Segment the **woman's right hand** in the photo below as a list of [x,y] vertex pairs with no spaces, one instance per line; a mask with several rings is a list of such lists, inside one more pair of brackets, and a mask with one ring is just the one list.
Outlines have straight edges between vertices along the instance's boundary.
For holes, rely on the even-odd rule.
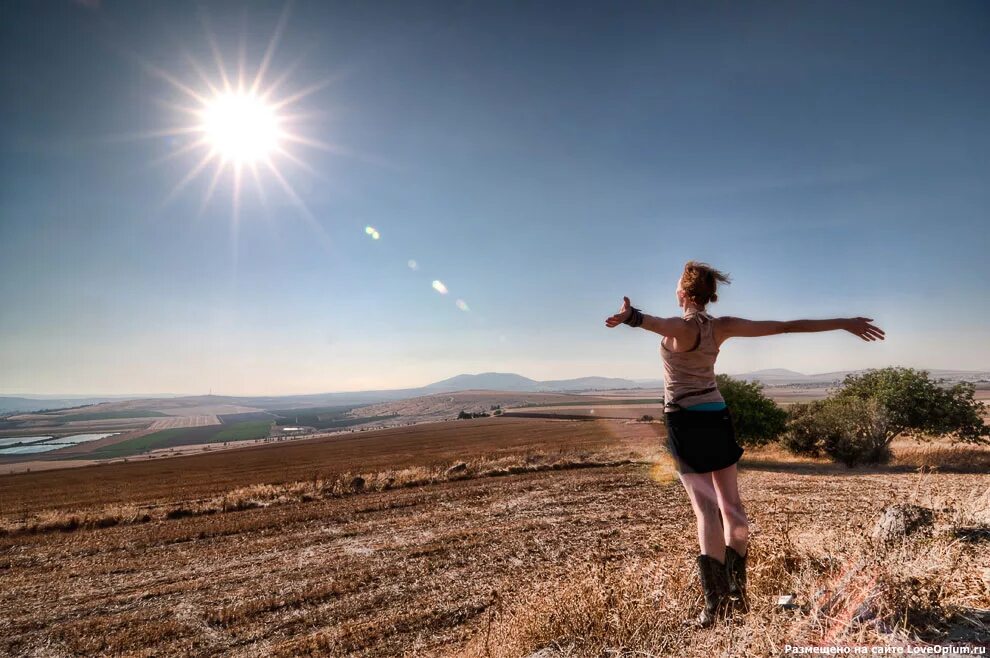
[[870,323],[873,319],[863,317],[845,318],[843,329],[868,341],[880,339],[883,340],[885,336],[883,331]]
[[628,297],[624,297],[624,302],[618,313],[609,317],[605,321],[606,326],[611,328],[623,323],[629,318],[632,312],[632,305]]

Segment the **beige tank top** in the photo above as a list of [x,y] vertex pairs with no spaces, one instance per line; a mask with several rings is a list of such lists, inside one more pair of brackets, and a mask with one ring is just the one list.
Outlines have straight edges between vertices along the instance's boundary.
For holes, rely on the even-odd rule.
[[714,337],[714,318],[702,310],[693,309],[686,312],[683,318],[696,320],[699,326],[698,340],[692,349],[687,351],[671,352],[664,344],[665,337],[661,340],[660,351],[664,374],[664,395],[665,411],[675,411],[679,408],[670,404],[674,403],[683,407],[710,402],[725,402],[716,385],[714,366],[719,350]]

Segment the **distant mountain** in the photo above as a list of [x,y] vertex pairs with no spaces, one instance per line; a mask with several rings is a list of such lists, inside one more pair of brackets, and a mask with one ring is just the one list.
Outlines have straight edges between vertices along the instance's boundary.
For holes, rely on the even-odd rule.
[[94,397],[90,398],[84,397],[66,397],[62,398],[47,396],[34,396],[30,397],[0,397],[0,414],[5,414],[17,412],[23,413],[88,405],[115,401],[136,399],[132,396]]
[[571,379],[538,381],[513,373],[486,372],[475,375],[463,374],[428,385],[422,388],[431,393],[444,391],[449,392],[461,390],[491,390],[521,392],[555,392],[636,388],[641,386],[632,380],[618,378],[588,377]]
[[551,380],[539,382],[543,388],[539,390],[558,391],[604,390],[635,388],[643,386],[632,380],[621,378],[613,378],[592,376],[565,380]]
[[[837,384],[842,382],[847,375],[856,375],[866,372],[866,369],[827,372],[808,375],[785,369],[767,369],[730,375],[731,377],[748,381],[759,381],[768,385],[781,385],[794,384],[817,385]],[[915,368],[919,370],[926,370],[931,378],[935,380],[944,379],[951,382],[966,381],[972,382],[985,381],[990,381],[990,371],[971,371]]]
[[[663,379],[643,379],[635,380],[592,376],[572,379],[538,381],[513,373],[486,372],[478,374],[462,374],[417,388],[360,391],[281,396],[161,396],[157,398],[113,396],[39,399],[35,397],[0,397],[0,413],[27,412],[109,402],[113,409],[141,408],[174,410],[185,407],[203,407],[229,405],[268,410],[329,406],[367,405],[437,394],[471,390],[560,393],[628,389],[655,389],[664,386]],[[840,371],[808,375],[798,372],[780,368],[760,370],[729,375],[734,378],[749,381],[759,381],[770,386],[791,385],[833,385],[839,383],[848,375],[865,371]],[[932,378],[953,381],[990,382],[990,371],[931,370],[929,374]]]
[[732,374],[731,377],[746,381],[759,381],[766,384],[805,383],[811,381],[812,378],[802,373],[786,369],[777,368],[775,369],[765,369],[744,373]]
[[538,391],[541,383],[518,374],[510,373],[487,372],[475,375],[467,374],[460,375],[427,385],[422,388],[430,392],[452,391],[476,389],[510,391]]

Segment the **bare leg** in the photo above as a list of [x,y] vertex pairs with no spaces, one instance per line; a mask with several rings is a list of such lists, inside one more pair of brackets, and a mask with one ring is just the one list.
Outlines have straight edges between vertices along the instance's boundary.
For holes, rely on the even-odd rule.
[[737,474],[737,468],[735,464],[712,473],[718,501],[722,514],[725,544],[730,546],[741,555],[745,555],[747,550],[749,533],[748,519],[738,491]]
[[679,476],[687,492],[696,516],[699,543],[702,554],[710,556],[724,563],[725,559],[725,545],[723,541],[724,531],[719,514],[719,508],[712,473],[680,473]]

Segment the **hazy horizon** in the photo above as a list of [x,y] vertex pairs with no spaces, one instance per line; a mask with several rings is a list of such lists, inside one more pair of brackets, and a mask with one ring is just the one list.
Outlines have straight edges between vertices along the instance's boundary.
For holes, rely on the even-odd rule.
[[[704,6],[692,2],[604,7],[598,3],[534,6],[296,2],[108,4],[89,2],[6,3],[0,15],[0,396],[37,391],[221,390],[224,395],[285,395],[412,388],[467,372],[515,372],[539,381],[583,376],[661,379],[658,334],[603,324],[627,296],[647,314],[679,317],[673,289],[687,259],[705,261],[732,276],[709,313],[778,320],[865,316],[887,333],[885,341],[866,342],[844,331],[731,340],[722,346],[717,373],[783,368],[808,373],[899,366],[952,370],[990,370],[990,307],[984,287],[990,279],[986,110],[990,101],[990,5],[979,2],[822,2]],[[199,112],[215,105],[210,87],[223,88],[217,58],[235,80],[241,47],[245,81],[259,79],[291,131],[271,153],[275,168],[243,165],[238,195],[233,171],[204,160]]]
[[[170,392],[149,393],[145,392],[119,393],[43,393],[18,391],[0,392],[0,397],[55,398],[69,399],[76,398],[95,398],[104,397],[127,398],[132,395],[134,399],[160,397],[196,397],[210,395],[224,397],[281,397],[347,393],[359,393],[364,391],[413,389],[425,387],[434,383],[462,375],[510,374],[528,377],[522,373],[507,373],[495,371],[474,373],[459,373],[437,380],[410,386],[395,387],[394,389],[361,389],[308,391],[299,393],[283,393],[270,391],[251,394],[232,394],[221,391],[193,392],[178,393]],[[811,372],[803,373],[784,368],[773,368],[742,372],[733,372],[723,373],[732,376],[764,371],[787,370],[804,376],[813,377],[840,371]],[[571,378],[548,378],[544,379],[528,378],[537,381],[554,381],[564,379],[575,379],[595,377],[614,377],[610,376],[590,374]],[[628,378],[619,376],[614,378],[624,379],[640,384],[662,380],[662,376],[655,378]],[[982,373],[990,372],[990,369],[961,369],[954,372]],[[917,368],[930,372],[933,379],[938,379],[938,372],[947,369]],[[716,375],[724,372],[716,368]]]

